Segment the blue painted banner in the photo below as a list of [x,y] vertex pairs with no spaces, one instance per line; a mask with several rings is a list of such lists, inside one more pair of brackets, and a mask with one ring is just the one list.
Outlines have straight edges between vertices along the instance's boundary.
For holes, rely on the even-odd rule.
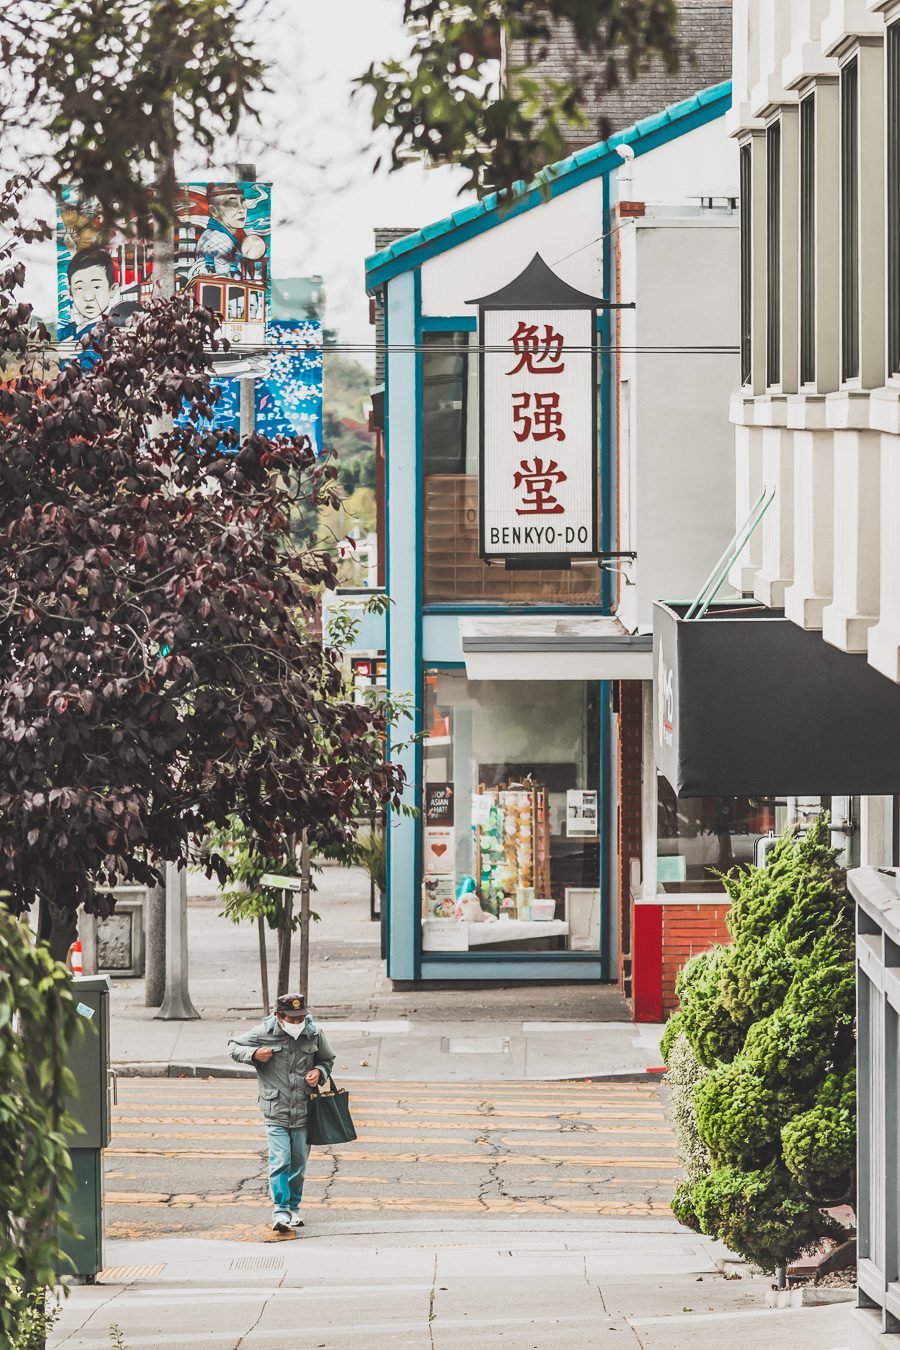
[[[255,378],[256,429],[267,437],[308,435],[318,455],[322,450],[323,355],[321,324],[317,321],[270,322],[268,329],[268,352],[264,363],[266,371]],[[221,431],[240,429],[240,376],[216,375],[212,383],[221,391],[212,421],[205,425]]]

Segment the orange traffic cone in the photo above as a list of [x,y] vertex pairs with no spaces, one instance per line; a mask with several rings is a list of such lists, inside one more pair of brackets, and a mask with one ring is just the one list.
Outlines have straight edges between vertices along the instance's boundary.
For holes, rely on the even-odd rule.
[[75,977],[79,977],[83,975],[83,962],[82,945],[80,940],[76,940],[71,946],[70,953],[72,972]]

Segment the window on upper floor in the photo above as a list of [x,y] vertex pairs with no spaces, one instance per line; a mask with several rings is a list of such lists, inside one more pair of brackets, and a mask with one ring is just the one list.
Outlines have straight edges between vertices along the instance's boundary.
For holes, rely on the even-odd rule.
[[570,570],[515,571],[484,563],[479,552],[479,404],[476,335],[465,332],[427,332],[423,335],[422,376],[422,408],[423,598],[425,604],[551,605],[597,605],[600,600],[600,573],[597,565],[575,566]]
[[[455,474],[477,473],[477,445],[473,433],[477,427],[477,397],[473,387],[476,363],[469,360],[469,335],[466,331],[424,334],[425,354],[423,358],[422,398],[424,474]],[[469,416],[473,397],[476,407],[476,417]]]
[[886,187],[887,209],[887,269],[888,273],[887,304],[888,374],[900,374],[900,23],[894,23],[887,29],[886,38]]
[[841,311],[841,374],[844,381],[857,378],[860,370],[859,313],[859,120],[858,60],[855,56],[842,67],[840,78],[840,231]]
[[742,386],[750,383],[752,370],[751,328],[752,318],[752,153],[750,143],[740,148],[740,207],[741,241],[741,377]]
[[815,224],[816,180],[815,142],[815,119],[816,115],[815,94],[810,92],[800,103],[800,199],[799,203],[800,283],[800,382],[805,385],[814,382],[816,377],[815,328],[816,324],[816,247]]
[[779,385],[781,378],[781,148],[781,124],[776,121],[768,126],[766,133],[766,165],[767,187],[766,222],[766,381],[768,386]]

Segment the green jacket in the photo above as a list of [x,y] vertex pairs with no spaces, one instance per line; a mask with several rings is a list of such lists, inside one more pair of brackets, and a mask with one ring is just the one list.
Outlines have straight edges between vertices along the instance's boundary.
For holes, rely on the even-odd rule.
[[[295,1040],[285,1033],[273,1013],[244,1036],[230,1038],[228,1045],[229,1054],[237,1063],[252,1064],[257,1072],[259,1088],[259,1102],[266,1125],[296,1128],[307,1123],[308,1100],[313,1091],[305,1082],[305,1076],[313,1067],[321,1070],[320,1085],[330,1075],[336,1057],[325,1035],[307,1013],[302,1034]],[[271,1059],[264,1064],[252,1059],[255,1049],[270,1046],[274,1052]]]

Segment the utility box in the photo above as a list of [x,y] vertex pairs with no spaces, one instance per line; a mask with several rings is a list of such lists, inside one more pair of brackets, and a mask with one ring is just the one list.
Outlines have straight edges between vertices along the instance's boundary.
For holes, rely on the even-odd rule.
[[84,1023],[84,1035],[76,1038],[69,1049],[68,1064],[77,1085],[77,1095],[67,1101],[67,1110],[76,1123],[67,1139],[73,1166],[74,1185],[69,1208],[69,1217],[75,1233],[59,1232],[60,1250],[68,1260],[61,1261],[60,1273],[79,1276],[92,1280],[103,1267],[103,1167],[102,1150],[109,1144],[111,1136],[111,1078],[109,1064],[109,978],[104,975],[73,979],[73,992],[78,1012]]

